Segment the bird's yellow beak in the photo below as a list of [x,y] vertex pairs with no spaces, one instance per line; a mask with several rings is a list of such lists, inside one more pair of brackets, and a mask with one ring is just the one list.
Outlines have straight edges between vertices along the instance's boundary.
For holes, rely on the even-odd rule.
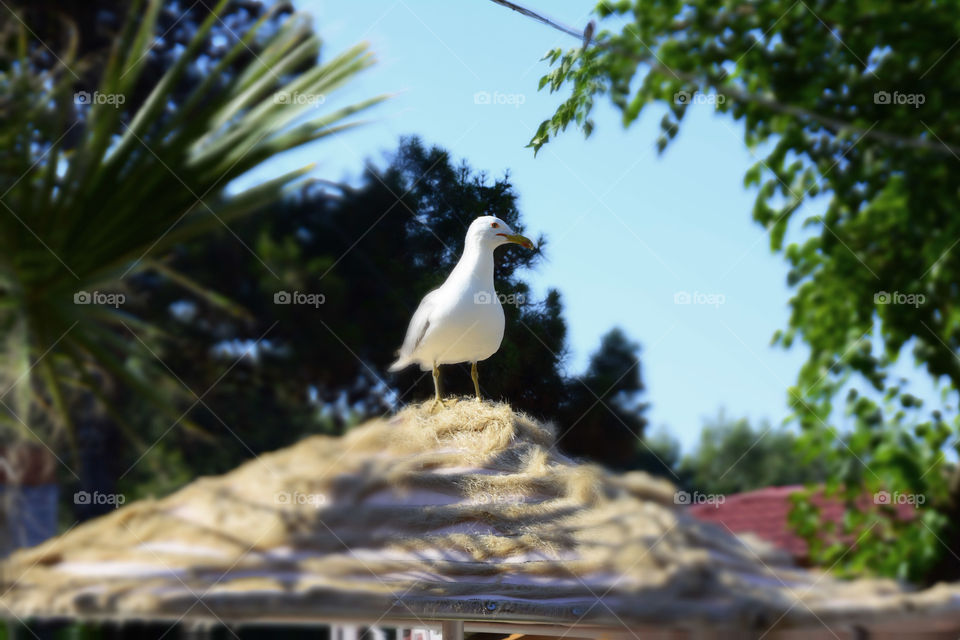
[[528,249],[533,249],[534,247],[532,241],[522,235],[518,234],[509,235],[500,233],[502,234],[496,234],[506,238],[509,242],[519,244],[524,247]]

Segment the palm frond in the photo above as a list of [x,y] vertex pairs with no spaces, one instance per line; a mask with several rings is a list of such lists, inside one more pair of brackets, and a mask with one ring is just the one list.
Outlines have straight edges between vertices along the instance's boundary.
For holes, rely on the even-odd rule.
[[[40,74],[24,63],[0,70],[0,168],[0,386],[0,423],[28,435],[70,433],[71,395],[86,389],[120,420],[97,381],[106,375],[187,428],[199,429],[163,389],[180,387],[146,344],[163,331],[119,308],[102,307],[82,296],[96,291],[120,291],[132,275],[148,268],[233,313],[244,313],[221,292],[205,290],[201,284],[164,266],[162,258],[175,245],[217,229],[276,200],[310,168],[299,169],[234,194],[225,190],[236,178],[283,152],[356,126],[352,117],[386,98],[382,96],[309,117],[319,102],[283,99],[292,95],[327,96],[373,63],[365,45],[354,47],[322,65],[316,63],[321,45],[305,17],[296,13],[265,38],[263,27],[271,14],[265,15],[246,32],[178,105],[171,104],[172,91],[181,84],[227,0],[220,0],[176,62],[156,81],[148,96],[132,114],[116,105],[146,80],[142,75],[154,35],[162,0],[131,2],[129,18],[104,68],[99,87],[100,99],[79,102],[73,92],[70,65],[79,64],[70,51],[63,52],[63,66]],[[28,34],[20,30],[21,52],[26,57]],[[238,72],[230,71],[245,55],[250,61]],[[181,400],[189,407],[190,393],[181,388]]]

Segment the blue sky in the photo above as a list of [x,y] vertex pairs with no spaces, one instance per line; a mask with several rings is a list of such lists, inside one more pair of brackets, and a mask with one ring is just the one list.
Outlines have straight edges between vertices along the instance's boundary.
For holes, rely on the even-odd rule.
[[[581,372],[604,331],[618,325],[643,346],[642,360],[652,427],[665,426],[689,451],[706,418],[714,417],[722,407],[728,415],[780,421],[787,415],[786,391],[805,355],[800,345],[787,352],[769,345],[773,332],[787,324],[789,291],[785,284],[786,262],[769,251],[768,237],[750,218],[754,193],[743,188],[742,177],[754,160],[743,144],[741,126],[704,105],[692,107],[678,137],[663,156],[654,147],[661,114],[652,110],[626,131],[617,112],[604,103],[595,113],[597,128],[589,141],[573,129],[545,147],[537,157],[525,147],[540,121],[551,115],[562,97],[536,91],[538,80],[549,69],[540,57],[553,46],[574,47],[574,39],[485,0],[436,1],[368,0],[362,3],[321,0],[298,0],[296,8],[313,13],[327,58],[360,41],[368,41],[378,58],[378,65],[320,108],[386,92],[399,93],[372,113],[372,121],[361,129],[284,155],[281,169],[317,162],[316,176],[334,180],[355,178],[366,159],[381,162],[402,135],[415,134],[496,177],[510,170],[529,235],[547,235],[546,260],[528,277],[540,294],[552,286],[562,291],[570,333],[569,372]],[[560,22],[580,28],[588,22],[592,0],[529,1]],[[676,293],[700,294],[700,301],[723,299],[722,304],[675,304]],[[491,104],[476,104],[477,92],[488,92]]]

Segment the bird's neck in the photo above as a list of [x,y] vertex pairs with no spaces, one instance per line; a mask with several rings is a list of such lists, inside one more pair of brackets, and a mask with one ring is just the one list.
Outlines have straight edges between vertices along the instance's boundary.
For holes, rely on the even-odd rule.
[[465,283],[469,282],[493,290],[494,261],[493,252],[490,248],[477,244],[468,243],[458,263],[451,274],[450,278]]

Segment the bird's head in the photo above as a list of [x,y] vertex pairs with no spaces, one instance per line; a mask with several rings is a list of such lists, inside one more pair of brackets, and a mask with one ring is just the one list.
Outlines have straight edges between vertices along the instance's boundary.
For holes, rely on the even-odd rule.
[[475,219],[471,224],[467,233],[467,242],[473,241],[491,249],[510,243],[516,243],[528,249],[534,249],[533,242],[524,236],[515,233],[506,222],[494,216],[482,216]]

